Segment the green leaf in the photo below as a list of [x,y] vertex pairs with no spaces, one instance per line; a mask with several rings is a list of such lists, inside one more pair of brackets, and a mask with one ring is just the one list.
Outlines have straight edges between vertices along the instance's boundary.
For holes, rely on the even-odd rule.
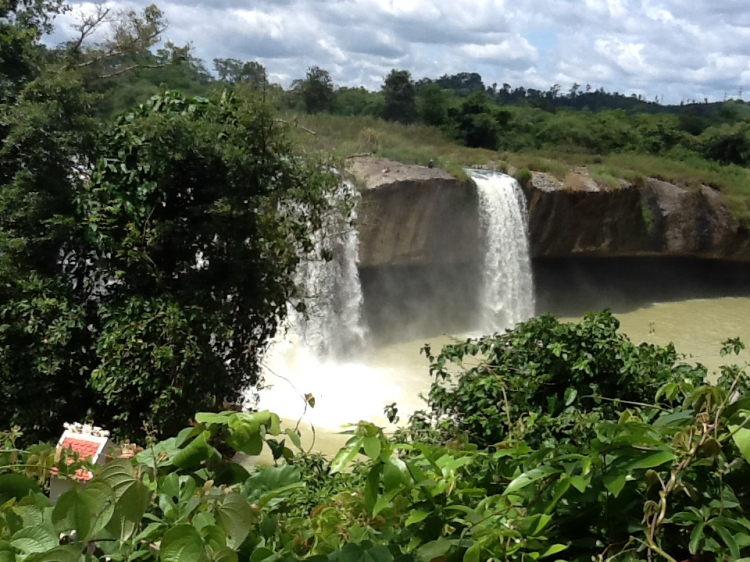
[[729,428],[733,435],[733,439],[746,461],[750,463],[750,429],[746,428],[739,428],[742,426],[730,426]]
[[409,482],[409,477],[408,470],[403,460],[392,458],[385,459],[383,475],[383,482],[384,490],[387,492],[395,488],[401,487]]
[[276,489],[268,493],[261,495],[255,503],[260,509],[271,503],[271,501],[285,496],[296,490],[304,488],[305,484],[301,482],[296,483]]
[[377,437],[364,437],[363,441],[364,449],[366,454],[371,460],[375,461],[379,458],[382,448],[381,440]]
[[252,554],[250,558],[250,562],[261,562],[266,559],[274,555],[274,552],[267,548],[261,547],[255,549]]
[[68,545],[55,548],[43,554],[34,556],[27,559],[27,562],[81,562],[83,558],[80,548],[72,545]]
[[202,562],[206,559],[204,551],[202,539],[198,531],[191,525],[183,524],[174,527],[166,532],[161,542],[160,551],[160,559],[164,562]]
[[300,468],[290,465],[284,465],[277,467],[266,467],[246,480],[241,493],[251,500],[259,499],[265,493],[282,489],[289,489],[289,486],[300,483],[302,477]]
[[480,562],[481,548],[479,544],[475,544],[468,548],[463,558],[463,562]]
[[52,513],[52,522],[58,532],[69,532],[75,530],[80,541],[86,543],[94,524],[93,517],[93,508],[79,492],[77,488],[74,487],[60,497]]
[[541,466],[543,467],[536,468],[522,474],[516,478],[509,484],[504,493],[506,495],[516,492],[539,480],[554,474],[558,474],[560,470],[551,467]]
[[627,481],[627,473],[620,468],[611,470],[604,476],[604,484],[608,491],[616,498],[619,496]]
[[43,553],[51,550],[59,546],[59,541],[57,533],[51,526],[42,524],[24,528],[20,530],[12,536],[10,542],[13,547],[19,549],[25,554]]
[[331,473],[334,474],[344,469],[357,455],[363,443],[364,437],[362,436],[356,436],[349,441],[346,446],[340,450],[334,459],[331,464]]
[[196,416],[196,421],[201,424],[207,424],[228,425],[230,421],[227,413],[218,414],[216,413],[197,413]]
[[568,545],[556,544],[552,546],[539,557],[544,558],[555,555],[568,549]]
[[86,501],[92,511],[95,515],[92,528],[90,532],[92,536],[98,533],[108,525],[114,513],[115,508],[114,495],[114,491],[105,483],[97,481],[92,481],[80,491],[81,497]]
[[212,455],[211,447],[208,444],[207,440],[210,436],[210,432],[203,432],[194,439],[185,447],[173,457],[172,462],[176,467],[184,470],[196,467],[202,462],[208,460]]
[[417,549],[416,553],[416,558],[418,562],[430,562],[435,559],[446,555],[451,550],[452,546],[451,542],[444,538],[440,538],[440,539],[426,543]]
[[583,493],[587,489],[591,482],[591,475],[587,476],[588,477],[576,476],[570,477],[570,481],[573,487],[577,489],[579,492]]
[[260,432],[260,426],[258,422],[254,421],[245,421],[237,425],[226,430],[224,434],[228,444],[238,451],[250,456],[256,456],[260,455],[263,449],[263,438]]
[[31,494],[41,493],[42,491],[37,481],[19,474],[7,474],[5,475],[0,475],[0,505],[1,505],[12,499],[20,499]]
[[694,528],[691,534],[689,545],[690,554],[697,555],[700,544],[704,537],[704,533],[705,523],[701,521]]
[[723,541],[729,549],[733,560],[736,560],[740,558],[740,553],[738,545],[732,534],[724,526],[716,524],[715,522],[710,522],[709,524],[717,533],[721,537]]
[[287,429],[284,433],[289,436],[290,439],[297,449],[303,451],[300,437],[297,432],[291,429]]
[[627,465],[627,470],[646,469],[654,468],[666,463],[675,459],[675,455],[670,451],[660,451],[647,455],[632,462]]
[[[223,548],[227,548],[227,539],[226,534],[218,525],[209,525],[202,528],[199,532],[203,540],[204,545],[209,552],[214,552],[222,549]],[[193,521],[193,525],[198,531],[198,529]]]
[[94,480],[94,482],[102,482],[109,486],[113,491],[115,496],[115,500],[119,500],[122,496],[137,480],[134,474],[134,469],[132,463],[126,459],[119,459],[107,464],[100,474]]
[[397,494],[399,493],[400,489],[396,488],[386,493],[379,497],[373,509],[373,517],[378,515],[382,510],[386,508]]
[[407,519],[405,524],[407,527],[413,524],[419,523],[425,519],[429,516],[429,512],[417,509],[412,511]]
[[213,562],[238,562],[238,554],[234,551],[226,547],[217,551],[212,557]]
[[369,514],[371,515],[378,496],[380,491],[380,477],[383,467],[382,465],[378,464],[372,466],[367,476],[364,488],[364,492],[365,506]]
[[273,436],[278,436],[281,432],[280,419],[278,415],[272,412],[270,420],[270,424],[268,428],[268,432]]
[[240,547],[246,538],[250,531],[252,518],[252,508],[246,499],[241,495],[237,493],[233,493],[226,496],[223,502],[216,512],[218,523],[227,535],[227,546],[232,549],[236,550]]
[[578,391],[574,388],[568,388],[565,393],[564,398],[565,403],[565,407],[571,406],[576,399],[578,395]]
[[567,492],[570,488],[572,484],[571,478],[566,475],[562,475],[560,479],[556,485],[553,497],[550,503],[544,513],[550,514],[555,508],[557,504]]
[[279,527],[277,518],[273,516],[264,516],[261,522],[260,528],[261,534],[264,538],[268,539],[274,536]]
[[661,427],[669,425],[675,422],[680,421],[691,420],[695,418],[696,413],[692,409],[687,411],[679,411],[668,415],[664,415],[657,419],[654,423],[654,427]]

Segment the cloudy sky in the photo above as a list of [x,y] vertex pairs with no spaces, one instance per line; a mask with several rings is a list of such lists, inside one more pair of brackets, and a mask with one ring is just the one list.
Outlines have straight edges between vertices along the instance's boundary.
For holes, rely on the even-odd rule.
[[[308,66],[317,65],[330,71],[336,85],[359,86],[378,89],[390,68],[409,69],[415,78],[432,77],[459,72],[479,72],[488,86],[493,83],[546,89],[557,82],[565,91],[574,83],[621,92],[642,94],[650,100],[657,96],[669,103],[708,97],[711,101],[737,96],[741,87],[746,91],[742,97],[750,100],[750,0],[153,0],[109,1],[109,5],[141,7],[154,1],[165,13],[171,25],[165,37],[178,44],[192,43],[194,54],[207,61],[227,57],[260,61],[266,66],[273,81],[288,85],[293,79],[303,77]],[[91,4],[72,3],[76,11],[91,9]],[[65,20],[56,36],[64,35]]]

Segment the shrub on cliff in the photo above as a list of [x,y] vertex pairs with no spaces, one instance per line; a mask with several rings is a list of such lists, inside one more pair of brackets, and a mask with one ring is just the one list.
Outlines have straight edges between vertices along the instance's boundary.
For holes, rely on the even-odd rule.
[[519,182],[519,184],[524,188],[528,186],[533,179],[533,175],[531,171],[527,169],[520,169],[516,171],[514,178]]

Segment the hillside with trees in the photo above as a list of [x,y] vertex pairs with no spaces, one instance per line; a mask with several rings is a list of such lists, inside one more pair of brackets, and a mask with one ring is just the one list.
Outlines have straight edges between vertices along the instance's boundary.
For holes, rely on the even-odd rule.
[[[621,179],[654,177],[689,187],[701,182],[722,192],[733,214],[750,225],[750,177],[746,171],[750,163],[750,107],[741,98],[712,103],[687,100],[675,106],[577,84],[564,93],[558,84],[545,91],[506,84],[487,85],[477,72],[416,79],[406,70],[393,69],[385,78],[380,90],[335,85],[328,71],[315,65],[287,87],[267,82],[268,71],[259,62],[224,59],[213,60],[213,72],[208,72],[206,63],[172,47],[151,54],[149,50],[138,54],[138,60],[127,63],[134,69],[96,83],[98,118],[105,120],[165,89],[179,89],[193,96],[230,91],[240,98],[260,96],[290,121],[329,138],[324,139],[301,135],[297,140],[304,149],[342,156],[379,149],[382,155],[405,162],[425,164],[431,159],[460,177],[460,167],[501,162],[505,166],[554,173],[563,181],[569,167],[597,165],[596,176],[613,187]],[[404,129],[394,140],[390,124],[425,128],[419,135]],[[462,151],[461,146],[481,152]]]

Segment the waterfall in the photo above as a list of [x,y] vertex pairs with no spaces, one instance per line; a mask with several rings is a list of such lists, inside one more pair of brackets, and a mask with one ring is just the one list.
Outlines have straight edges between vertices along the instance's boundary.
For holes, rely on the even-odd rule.
[[[311,255],[304,258],[297,270],[295,279],[306,313],[297,312],[295,305],[289,307],[289,329],[315,354],[323,358],[347,356],[363,346],[366,332],[362,324],[361,313],[363,297],[358,268],[359,239],[357,229],[350,223],[357,218],[355,206],[350,221],[334,213],[329,216],[321,229],[316,235],[315,248]],[[356,197],[356,189],[346,181],[342,187],[342,192]],[[324,260],[318,256],[328,254],[332,259]]]
[[508,175],[478,170],[467,170],[477,186],[480,224],[482,234],[484,258],[481,286],[479,293],[480,305],[480,320],[482,331],[489,332],[514,327],[517,323],[525,321],[534,315],[535,309],[533,280],[529,253],[528,232],[528,216],[524,193],[517,181]]

